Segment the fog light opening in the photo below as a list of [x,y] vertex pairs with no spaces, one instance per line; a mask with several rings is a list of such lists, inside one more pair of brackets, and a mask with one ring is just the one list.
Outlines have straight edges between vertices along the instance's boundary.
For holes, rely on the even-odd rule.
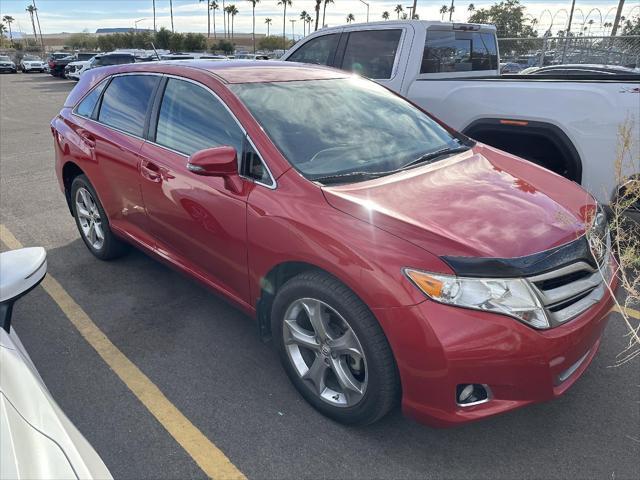
[[456,388],[456,402],[458,406],[467,407],[484,403],[490,401],[490,390],[487,385],[479,384],[458,384]]

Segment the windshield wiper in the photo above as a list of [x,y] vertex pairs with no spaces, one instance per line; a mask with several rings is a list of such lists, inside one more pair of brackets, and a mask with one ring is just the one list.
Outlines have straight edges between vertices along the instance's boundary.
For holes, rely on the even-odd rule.
[[376,171],[372,172],[360,171],[316,177],[310,180],[317,181],[325,184],[332,183],[338,183],[372,179],[400,172],[407,168],[423,163],[435,160],[446,155],[450,155],[463,152],[469,150],[470,146],[463,145],[458,147],[448,147],[427,153],[414,160],[413,160],[397,169],[386,171]]
[[393,172],[372,172],[359,171],[355,172],[351,172],[339,174],[335,174],[324,176],[317,177],[310,179],[313,181],[317,181],[325,184],[332,183],[337,183],[346,182],[369,179],[377,178],[388,174]]
[[457,147],[447,147],[431,152],[425,154],[416,159],[409,162],[401,167],[399,170],[402,170],[419,164],[433,161],[442,157],[454,154],[463,152],[469,150],[471,147],[465,145]]

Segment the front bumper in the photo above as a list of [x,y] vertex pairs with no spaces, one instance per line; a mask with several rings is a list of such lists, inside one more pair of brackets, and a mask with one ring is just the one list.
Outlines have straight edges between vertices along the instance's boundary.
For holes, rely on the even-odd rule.
[[[596,354],[614,300],[607,291],[599,302],[576,318],[560,326],[547,330],[536,330],[509,317],[485,312],[443,305],[429,300],[410,307],[374,310],[389,340],[396,359],[401,378],[403,395],[402,408],[404,413],[422,423],[436,427],[449,427],[503,413],[533,403],[546,401],[562,395],[584,372]],[[486,384],[491,392],[489,401],[478,405],[462,407],[456,403],[456,387],[460,384]],[[610,285],[615,289],[616,283],[615,277]]]
[[16,71],[16,67],[12,66],[8,66],[0,65],[0,72],[14,72]]

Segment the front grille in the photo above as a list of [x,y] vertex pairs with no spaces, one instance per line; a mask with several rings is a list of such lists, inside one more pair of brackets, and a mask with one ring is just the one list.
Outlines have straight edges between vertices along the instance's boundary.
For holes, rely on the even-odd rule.
[[528,279],[546,310],[552,326],[560,325],[576,317],[601,300],[607,288],[604,281],[609,282],[611,276],[610,257],[611,241],[608,231],[604,236],[604,241],[606,249],[600,260],[598,268],[584,261],[580,261],[546,273],[530,277]]

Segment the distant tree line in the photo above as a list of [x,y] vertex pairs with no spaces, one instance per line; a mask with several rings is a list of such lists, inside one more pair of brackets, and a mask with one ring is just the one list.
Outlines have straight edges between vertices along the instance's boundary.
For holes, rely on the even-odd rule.
[[169,50],[174,52],[183,51],[207,51],[207,41],[206,36],[200,33],[184,33],[172,32],[164,27],[156,32],[146,31],[136,31],[132,30],[128,32],[98,35],[92,35],[86,32],[73,34],[68,37],[64,46],[71,49],[109,51],[117,49],[151,49],[153,44],[155,48]]

